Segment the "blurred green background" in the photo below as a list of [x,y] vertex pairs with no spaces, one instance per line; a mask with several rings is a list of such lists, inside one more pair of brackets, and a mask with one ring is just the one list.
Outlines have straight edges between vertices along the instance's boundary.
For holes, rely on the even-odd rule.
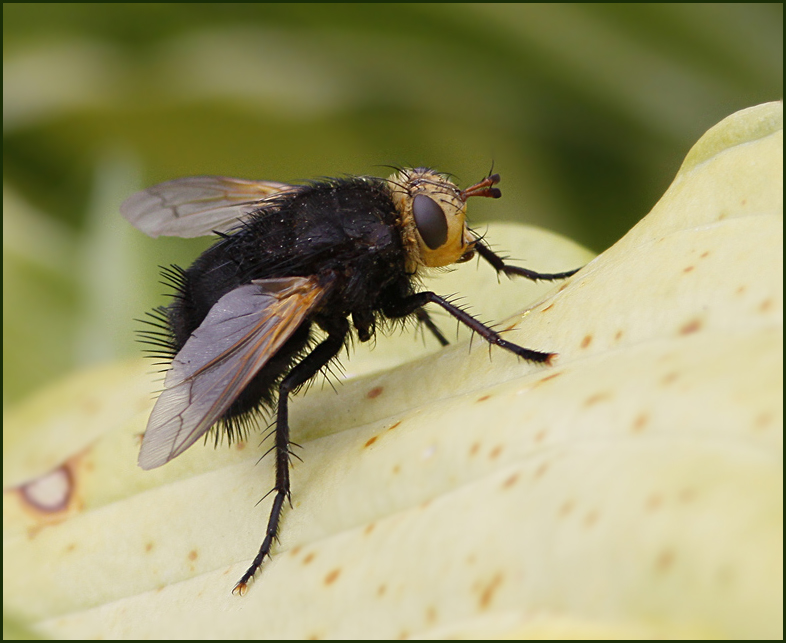
[[389,173],[382,165],[426,165],[455,174],[462,186],[481,179],[492,167],[502,175],[503,200],[473,202],[470,214],[476,227],[495,219],[523,221],[556,230],[599,252],[613,243],[650,209],[671,181],[688,149],[709,127],[736,110],[782,97],[782,4],[517,5],[511,4],[3,4],[4,93],[3,278],[3,403],[12,403],[75,367],[137,353],[133,318],[162,300],[156,265],[189,262],[205,244],[200,241],[146,238],[121,220],[117,207],[131,192],[153,183],[185,175],[212,174],[291,181],[329,175]]

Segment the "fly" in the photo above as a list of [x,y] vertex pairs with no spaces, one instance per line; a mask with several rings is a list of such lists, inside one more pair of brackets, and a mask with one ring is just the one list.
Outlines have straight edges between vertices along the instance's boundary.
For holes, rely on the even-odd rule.
[[[438,305],[484,339],[531,362],[548,363],[554,354],[528,349],[503,339],[498,333],[435,292],[418,290],[419,278],[425,270],[467,261],[477,253],[499,273],[536,280],[559,280],[577,271],[543,274],[508,264],[466,226],[466,203],[470,197],[500,198],[497,173],[462,191],[447,176],[426,168],[402,169],[388,178],[356,177],[322,180],[303,185],[208,176],[183,178],[156,185],[128,198],[120,211],[132,225],[151,236],[195,237],[214,234],[220,238],[187,269],[172,265],[162,273],[174,290],[173,302],[150,313],[153,329],[143,334],[156,353],[172,361],[145,431],[138,462],[143,469],[154,469],[177,457],[217,424],[231,439],[249,428],[262,411],[275,409],[275,495],[262,546],[233,591],[242,594],[270,552],[285,502],[291,499],[288,396],[324,369],[340,353],[353,331],[362,343],[371,340],[378,325],[414,316],[444,345],[448,343],[424,308],[427,303]],[[319,328],[328,335],[318,342],[314,329]]]

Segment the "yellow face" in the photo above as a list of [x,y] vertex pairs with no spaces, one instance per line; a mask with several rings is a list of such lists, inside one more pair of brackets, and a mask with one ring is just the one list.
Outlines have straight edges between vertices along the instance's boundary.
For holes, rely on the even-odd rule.
[[466,225],[466,198],[473,194],[458,189],[456,185],[443,175],[426,168],[404,169],[391,176],[388,181],[396,208],[401,218],[402,237],[407,255],[407,270],[414,274],[420,267],[441,267],[470,259],[474,253],[473,247],[475,240]]

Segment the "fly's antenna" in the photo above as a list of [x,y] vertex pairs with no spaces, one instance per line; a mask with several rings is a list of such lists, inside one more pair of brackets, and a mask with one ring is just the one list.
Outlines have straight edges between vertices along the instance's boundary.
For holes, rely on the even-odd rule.
[[489,176],[482,181],[461,191],[460,198],[464,201],[471,197],[478,197],[501,198],[501,191],[493,186],[500,182],[500,174],[494,174]]

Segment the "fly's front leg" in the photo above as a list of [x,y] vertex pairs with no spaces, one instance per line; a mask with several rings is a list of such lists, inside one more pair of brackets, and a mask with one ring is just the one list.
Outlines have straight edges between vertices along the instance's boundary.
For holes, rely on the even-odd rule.
[[292,368],[279,385],[279,391],[275,435],[275,468],[276,480],[274,489],[275,495],[267,526],[265,537],[257,555],[232,592],[244,594],[249,582],[270,552],[273,542],[277,537],[279,523],[285,500],[290,499],[289,452],[288,398],[289,394],[314,376],[336,356],[343,346],[349,327],[347,320],[341,318],[337,320],[331,320],[327,338],[314,348],[302,361]]
[[416,312],[428,303],[435,303],[489,342],[513,353],[531,362],[548,363],[555,354],[536,351],[522,347],[504,339],[494,330],[473,317],[468,313],[431,291],[426,291],[395,301],[388,302],[383,310],[384,314],[390,317],[403,317]]
[[509,276],[513,275],[522,276],[534,281],[539,280],[557,280],[564,279],[571,276],[580,270],[580,268],[560,273],[540,273],[523,268],[506,264],[504,260],[487,246],[480,238],[475,243],[474,248],[477,253],[491,264],[497,272],[502,272]]

